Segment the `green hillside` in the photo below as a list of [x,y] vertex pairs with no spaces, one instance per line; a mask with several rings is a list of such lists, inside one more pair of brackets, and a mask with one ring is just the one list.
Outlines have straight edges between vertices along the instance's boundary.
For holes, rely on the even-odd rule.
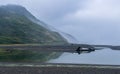
[[0,9],[0,44],[29,44],[34,43],[41,44],[58,43],[62,44],[63,43],[67,43],[66,39],[63,38],[59,33],[51,31],[46,28],[41,26],[41,25],[35,23],[30,20],[31,18],[35,20],[38,20],[28,12],[24,7],[12,5],[7,5],[9,6],[1,6]]
[[[38,24],[32,21],[32,20],[41,22],[40,21],[34,17],[31,13],[27,11],[24,7],[15,5],[7,5],[5,6],[1,6],[0,9],[0,44],[42,44],[64,44],[68,43],[66,39],[62,37],[59,33],[55,32],[54,32],[50,30],[45,27],[40,26],[45,24]],[[17,61],[22,62],[42,62],[47,60],[51,58],[59,56],[60,54],[53,53],[49,52],[45,53],[41,52],[30,51],[26,51],[22,50],[23,51],[17,50],[11,50],[9,51],[5,49],[0,49],[0,61],[9,61],[16,62]]]

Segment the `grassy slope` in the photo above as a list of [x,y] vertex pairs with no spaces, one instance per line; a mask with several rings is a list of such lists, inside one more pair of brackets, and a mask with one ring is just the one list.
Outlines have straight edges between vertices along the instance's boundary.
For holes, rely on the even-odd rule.
[[[22,13],[19,13],[19,14],[12,10],[7,8],[8,7],[0,7],[0,44],[63,44],[68,42],[61,36],[57,33],[49,30],[35,23],[34,23],[27,18],[26,16],[22,15]],[[38,62],[36,61],[42,62],[47,60],[56,55],[55,53],[51,53],[47,52],[47,53],[40,52],[24,51],[20,51],[16,50],[12,51],[9,51],[5,49],[0,49],[0,61],[18,61],[23,62],[21,61],[26,62],[30,61],[33,62]],[[25,13],[27,13],[26,11]]]
[[59,34],[48,30],[41,26],[30,21],[30,20],[23,16],[19,16],[19,17],[15,15],[11,15],[13,16],[5,17],[1,17],[0,20],[0,43],[3,44],[21,44],[25,43],[23,44],[30,43],[40,43],[38,44],[42,43],[40,44],[47,43],[62,43],[66,42],[67,43],[64,38],[62,38]]

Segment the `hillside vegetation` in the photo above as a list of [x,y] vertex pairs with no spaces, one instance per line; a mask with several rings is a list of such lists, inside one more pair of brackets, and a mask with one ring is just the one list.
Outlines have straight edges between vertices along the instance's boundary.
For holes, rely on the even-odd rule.
[[[22,6],[14,5],[7,5],[5,6],[1,6],[0,9],[0,44],[42,44],[40,45],[49,44],[64,44],[68,43],[66,39],[62,37],[59,33],[52,31],[46,28],[45,25],[43,28],[44,23],[39,24],[35,22],[32,20],[42,22],[37,19],[28,11],[23,7]],[[23,51],[18,50],[14,50],[0,49],[0,61],[23,62],[42,62],[47,60],[51,58],[59,56],[60,54],[53,53],[47,52],[46,53],[44,52],[27,51],[21,50]]]
[[59,33],[51,31],[46,28],[40,25],[45,25],[43,24],[38,24],[30,20],[31,19],[38,20],[23,7],[14,5],[8,5],[6,6],[1,6],[0,9],[0,44],[32,44],[30,43],[35,44],[33,43],[44,44],[53,43],[60,44],[67,43],[66,39],[63,38]]

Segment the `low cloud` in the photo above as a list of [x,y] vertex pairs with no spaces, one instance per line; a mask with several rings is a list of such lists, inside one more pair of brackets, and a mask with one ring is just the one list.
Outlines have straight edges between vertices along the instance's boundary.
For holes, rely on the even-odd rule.
[[28,10],[38,18],[41,20],[43,20],[54,27],[64,32],[68,33],[72,35],[80,41],[80,43],[97,44],[110,44],[119,45],[120,43],[120,20],[120,1],[118,0],[0,0],[0,5],[3,4],[17,4],[25,6]]
[[120,42],[120,34],[119,36],[120,30],[120,4],[119,6],[120,1],[118,0],[93,0],[89,1],[86,1],[86,4],[84,4],[84,8],[80,9],[79,8],[76,12],[67,14],[68,15],[64,16],[63,20],[65,23],[61,29],[62,30],[67,31],[65,32],[70,33],[74,35],[80,42],[81,43],[98,44],[118,44],[119,46]]
[[120,12],[119,8],[120,6],[117,2],[115,5],[114,0],[90,0],[92,1],[86,4],[84,9],[81,9],[72,14],[67,15],[72,18],[81,19],[79,20],[93,19],[102,19],[100,20],[105,19],[109,19],[107,20],[111,19],[114,20],[112,19],[116,19],[120,18]]

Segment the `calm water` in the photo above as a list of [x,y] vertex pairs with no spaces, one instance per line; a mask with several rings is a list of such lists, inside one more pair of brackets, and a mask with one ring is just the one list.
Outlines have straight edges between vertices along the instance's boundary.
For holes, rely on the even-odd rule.
[[118,50],[113,50],[106,48],[107,49],[97,50],[94,52],[81,54],[79,55],[76,53],[63,53],[59,58],[50,60],[50,61],[47,62],[52,63],[67,63],[82,64],[100,64],[115,65],[120,65],[120,51]]

